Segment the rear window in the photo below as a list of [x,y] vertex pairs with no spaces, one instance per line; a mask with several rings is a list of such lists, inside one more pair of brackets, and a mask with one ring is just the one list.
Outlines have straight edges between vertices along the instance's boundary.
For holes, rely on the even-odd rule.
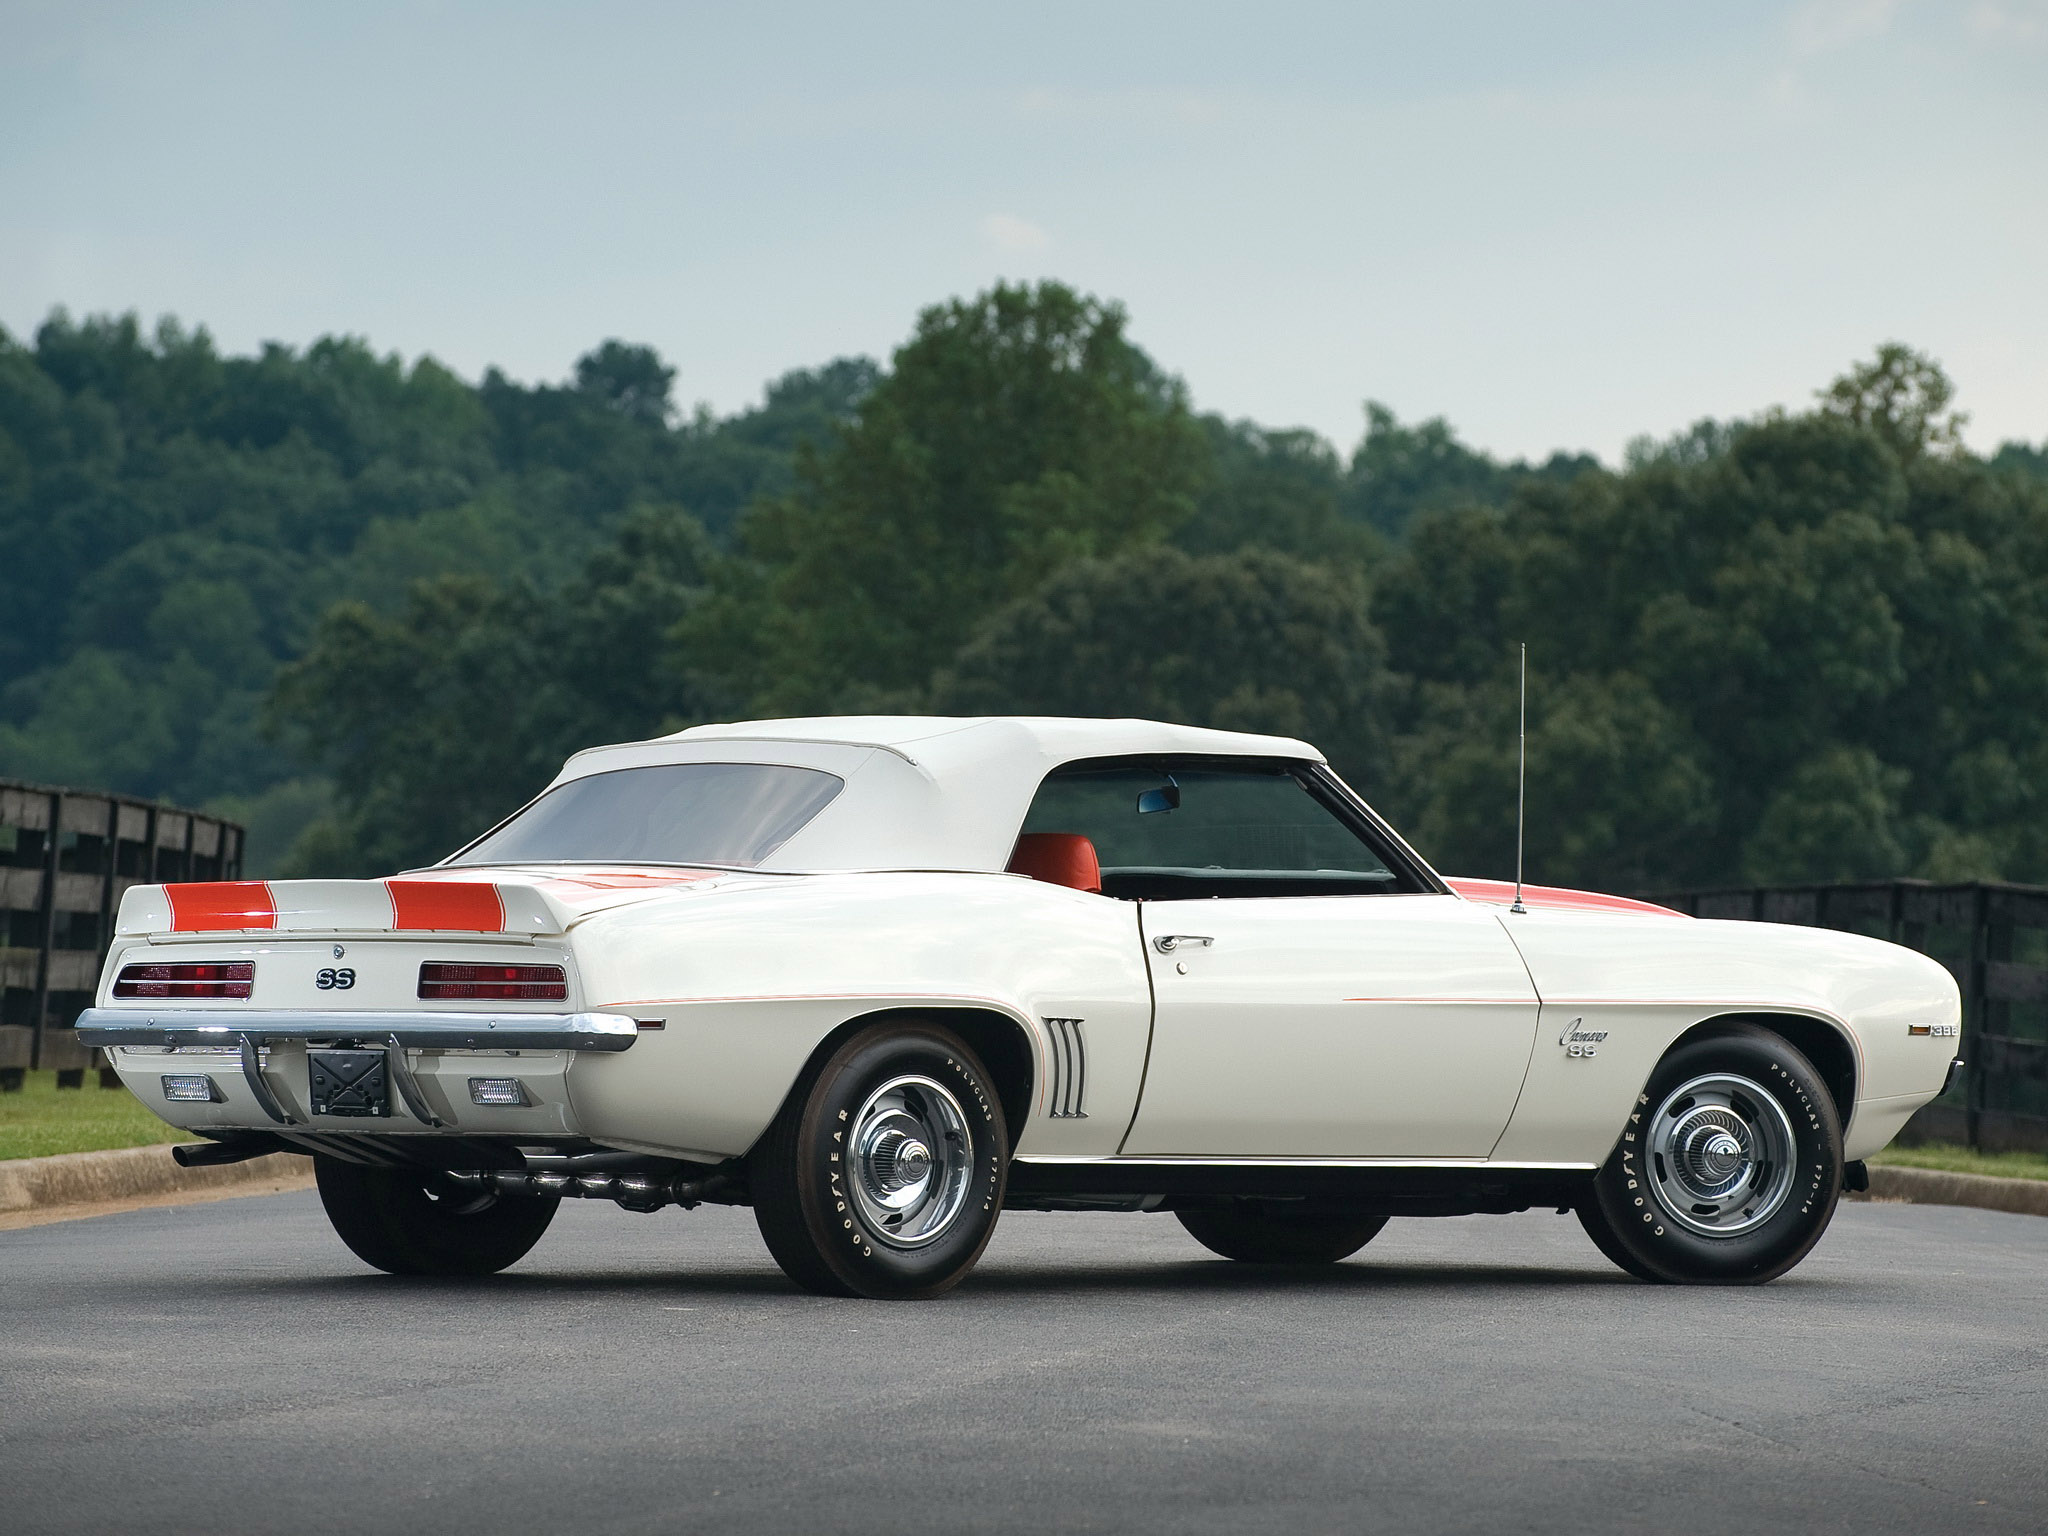
[[573,862],[684,864],[753,867],[770,856],[810,821],[845,787],[839,776],[813,769],[765,764],[699,763],[638,767],[593,774],[557,786],[445,863],[449,865]]

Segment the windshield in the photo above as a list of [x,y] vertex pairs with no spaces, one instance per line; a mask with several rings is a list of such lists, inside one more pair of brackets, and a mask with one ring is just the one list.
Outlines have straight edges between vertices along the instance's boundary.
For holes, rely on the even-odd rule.
[[743,763],[697,763],[637,767],[594,774],[559,785],[446,862],[450,865],[561,862],[703,864],[751,868],[773,854],[841,791],[845,782],[835,775],[807,768]]

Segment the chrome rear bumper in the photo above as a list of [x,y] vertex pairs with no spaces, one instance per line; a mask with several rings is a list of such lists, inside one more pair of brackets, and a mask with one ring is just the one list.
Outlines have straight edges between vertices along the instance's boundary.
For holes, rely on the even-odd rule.
[[631,1048],[640,1032],[633,1017],[609,1013],[528,1014],[406,1011],[335,1011],[177,1007],[158,1010],[91,1008],[78,1017],[76,1037],[85,1046],[235,1046],[242,1042],[366,1040],[414,1048],[556,1050],[620,1052]]

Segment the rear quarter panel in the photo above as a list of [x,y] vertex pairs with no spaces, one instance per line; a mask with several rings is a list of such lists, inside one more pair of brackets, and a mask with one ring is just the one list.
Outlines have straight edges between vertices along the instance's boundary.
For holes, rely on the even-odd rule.
[[[570,932],[589,1008],[663,1021],[620,1056],[582,1058],[570,1076],[575,1108],[587,1135],[621,1146],[705,1157],[742,1155],[765,1129],[818,1044],[846,1020],[895,1009],[964,1006],[1002,1015],[1029,1035],[1036,1060],[1033,1104],[1019,1150],[1076,1154],[1113,1153],[1130,1121],[1143,1071],[1152,1008],[1134,905],[1003,874],[877,873],[791,877],[737,887],[710,898],[657,901],[591,918]],[[1085,1119],[1050,1119],[1045,1099],[1048,1017],[1082,1019],[1087,1051]]]

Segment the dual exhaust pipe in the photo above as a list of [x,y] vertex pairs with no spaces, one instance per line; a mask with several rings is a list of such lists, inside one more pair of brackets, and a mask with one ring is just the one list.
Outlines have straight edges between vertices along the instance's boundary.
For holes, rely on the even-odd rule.
[[555,1198],[610,1199],[631,1212],[652,1212],[673,1204],[688,1210],[702,1203],[740,1203],[738,1189],[728,1176],[714,1169],[667,1172],[631,1171],[572,1171],[550,1169],[535,1171],[489,1170],[448,1172],[446,1177],[462,1186],[509,1195]]
[[[744,1177],[729,1169],[649,1159],[636,1153],[598,1152],[553,1156],[530,1154],[524,1169],[440,1170],[447,1180],[472,1191],[531,1197],[609,1199],[634,1212],[651,1212],[673,1204],[688,1209],[703,1203],[748,1204]],[[278,1152],[309,1153],[309,1146],[268,1132],[231,1132],[209,1141],[173,1146],[171,1156],[181,1166],[191,1168],[227,1165]],[[394,1157],[368,1158],[359,1154],[351,1159],[378,1166],[419,1166]],[[357,1149],[333,1148],[337,1156]]]

